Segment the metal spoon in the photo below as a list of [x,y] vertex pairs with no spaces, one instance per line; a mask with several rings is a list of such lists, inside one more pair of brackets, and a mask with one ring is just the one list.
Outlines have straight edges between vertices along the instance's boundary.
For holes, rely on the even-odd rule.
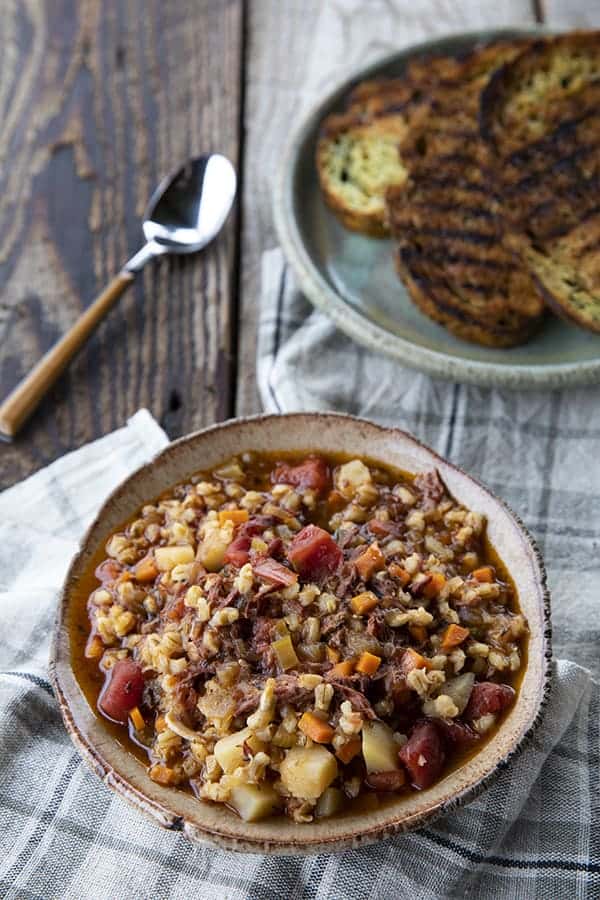
[[161,182],[152,195],[144,217],[143,230],[147,243],[128,261],[117,275],[54,347],[50,349],[31,371],[16,387],[0,407],[0,438],[12,440],[20,428],[99,323],[146,263],[155,257],[171,253],[193,253],[205,247],[220,231],[231,209],[236,191],[236,173],[230,161],[222,155],[212,154],[192,159]]

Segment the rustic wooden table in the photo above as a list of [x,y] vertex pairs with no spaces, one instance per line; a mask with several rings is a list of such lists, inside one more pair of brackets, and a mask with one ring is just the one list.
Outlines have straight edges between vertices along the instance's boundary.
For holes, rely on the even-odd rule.
[[254,372],[255,340],[261,251],[276,244],[270,209],[270,185],[286,136],[302,101],[306,68],[312,52],[329,54],[331,75],[323,90],[348,69],[398,46],[450,31],[539,22],[558,27],[599,25],[592,0],[235,0],[0,0],[0,395],[4,396],[92,299],[141,242],[140,217],[153,185],[180,160],[204,150],[220,150],[238,166],[241,180],[240,205],[217,242],[199,257],[164,261],[147,268],[52,391],[14,444],[0,446],[0,486],[7,486],[64,453],[123,424],[140,406],[148,407],[172,438],[230,416],[258,411]]

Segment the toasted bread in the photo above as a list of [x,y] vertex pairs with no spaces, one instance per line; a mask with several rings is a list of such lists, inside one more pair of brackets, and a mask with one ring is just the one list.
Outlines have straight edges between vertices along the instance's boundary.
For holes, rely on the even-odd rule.
[[389,232],[386,218],[384,197],[387,186],[404,184],[406,172],[398,149],[419,106],[426,96],[428,88],[444,77],[450,77],[459,64],[454,57],[440,56],[434,58],[417,59],[410,63],[404,77],[371,79],[358,84],[348,95],[343,112],[331,114],[324,119],[317,147],[316,162],[320,184],[325,201],[347,228],[373,236],[386,236]]
[[504,244],[504,226],[487,181],[485,146],[478,136],[479,93],[496,67],[522,50],[522,44],[502,42],[469,54],[452,78],[443,79],[431,92],[429,103],[421,109],[401,147],[401,154],[410,177],[401,190],[394,187],[388,189],[386,199],[391,232],[398,244],[397,267],[412,299],[423,312],[463,339],[495,347],[508,347],[524,342],[540,324],[545,306],[532,279],[512,251]]
[[538,41],[496,73],[482,93],[480,112],[481,134],[493,153],[495,170],[491,178],[500,183],[503,215],[510,224],[508,239],[513,249],[529,267],[547,303],[564,317],[592,331],[600,332],[600,201],[597,194],[600,181],[600,32],[570,34]]
[[326,121],[317,147],[317,169],[322,192],[327,204],[347,228],[376,237],[385,236],[388,232],[385,216],[384,193],[389,184],[402,184],[406,178],[406,171],[399,156],[398,147],[408,128],[408,118],[400,112],[375,116],[371,119],[359,113],[350,111],[344,115],[332,116]]

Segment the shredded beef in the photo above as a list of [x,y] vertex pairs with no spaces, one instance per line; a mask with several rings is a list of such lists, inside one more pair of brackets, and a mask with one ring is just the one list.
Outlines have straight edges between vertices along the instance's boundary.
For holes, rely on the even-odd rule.
[[388,629],[385,623],[385,611],[381,609],[374,609],[369,615],[366,628],[367,633],[375,637],[379,640],[385,639]]
[[276,678],[275,691],[275,695],[279,703],[286,703],[295,707],[298,707],[308,702],[312,703],[314,696],[314,689],[300,686],[298,675],[282,674]]
[[346,623],[346,614],[344,611],[340,611],[324,617],[321,624],[321,636],[326,637]]
[[410,697],[410,690],[407,685],[405,677],[402,673],[399,665],[395,663],[391,663],[386,666],[383,678],[384,692],[386,697],[391,699],[395,707],[402,706]]
[[340,696],[342,700],[348,700],[356,712],[359,712],[368,719],[376,719],[377,716],[370,703],[364,694],[352,687],[347,683],[349,679],[338,680],[330,679],[326,678]]
[[426,511],[436,508],[446,493],[445,487],[441,479],[437,470],[433,469],[416,477],[414,481],[415,487],[422,493],[423,499],[422,508]]

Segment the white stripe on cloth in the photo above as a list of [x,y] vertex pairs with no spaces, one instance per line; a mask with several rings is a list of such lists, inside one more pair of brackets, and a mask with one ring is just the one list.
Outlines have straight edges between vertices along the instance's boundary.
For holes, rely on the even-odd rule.
[[552,701],[542,728],[530,746],[484,795],[459,813],[418,834],[397,839],[378,851],[358,851],[362,876],[331,861],[323,871],[324,897],[351,897],[357,882],[368,896],[398,896],[431,897],[600,897],[599,795],[598,686],[584,666],[600,676],[598,598],[600,563],[595,549],[600,535],[600,431],[595,414],[600,394],[596,388],[550,393],[515,393],[435,381],[368,350],[347,338],[297,290],[292,272],[278,248],[263,255],[263,285],[258,347],[258,384],[263,405],[268,411],[329,410],[348,412],[405,429],[486,482],[518,512],[544,549],[553,596],[554,645],[556,653],[580,663],[561,661],[556,666]]

